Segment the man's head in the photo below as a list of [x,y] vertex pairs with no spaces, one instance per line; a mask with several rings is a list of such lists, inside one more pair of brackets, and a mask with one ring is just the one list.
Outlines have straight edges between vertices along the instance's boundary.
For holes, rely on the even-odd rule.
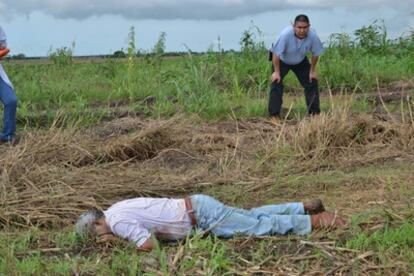
[[90,234],[99,235],[103,233],[108,232],[108,228],[109,228],[106,224],[104,214],[101,210],[96,209],[92,209],[84,213],[79,217],[75,226],[75,229],[77,233],[82,235],[86,235]]
[[301,15],[296,16],[293,27],[296,36],[301,39],[305,38],[308,34],[310,26],[309,17],[303,14],[299,14]]

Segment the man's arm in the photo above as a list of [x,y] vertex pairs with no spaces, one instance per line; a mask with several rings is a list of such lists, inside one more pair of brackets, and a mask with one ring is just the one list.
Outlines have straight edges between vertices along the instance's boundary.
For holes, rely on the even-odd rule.
[[[105,243],[107,244],[116,242],[120,241],[120,239],[112,233],[107,233],[105,234],[100,236],[97,240],[98,243]],[[141,246],[138,246],[138,249],[144,251],[150,251],[155,248],[156,245],[153,239],[154,238],[149,237]]]
[[142,245],[138,247],[139,250],[148,251],[150,251],[156,247],[155,243],[153,239],[153,238],[150,237],[150,238],[145,241]]
[[281,78],[280,75],[280,59],[278,55],[274,53],[273,52],[273,56],[272,60],[274,71],[271,76],[271,81],[273,82],[277,81],[279,83]]
[[156,244],[154,240],[153,236],[148,229],[139,223],[132,221],[126,220],[122,218],[118,218],[119,220],[114,223],[112,230],[115,236],[129,241],[135,243],[138,249],[141,250],[149,251],[155,248]]
[[316,68],[319,58],[319,56],[312,56],[311,59],[311,64],[309,80],[311,83],[313,79],[316,80],[317,80],[317,75]]
[[0,59],[7,55],[10,51],[8,48],[4,48],[0,47]]
[[313,35],[313,41],[311,47],[311,52],[312,56],[311,59],[310,78],[310,82],[312,82],[312,78],[313,79],[317,80],[317,75],[316,68],[319,58],[320,55],[324,52],[324,48],[322,43],[319,38],[314,32]]

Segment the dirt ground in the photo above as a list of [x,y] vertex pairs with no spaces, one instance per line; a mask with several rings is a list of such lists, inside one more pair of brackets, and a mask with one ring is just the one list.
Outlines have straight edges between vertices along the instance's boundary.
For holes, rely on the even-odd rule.
[[[91,207],[105,208],[118,200],[140,196],[182,197],[189,194],[202,193],[211,195],[230,205],[246,208],[266,204],[322,198],[328,210],[337,210],[339,214],[358,221],[357,225],[371,232],[384,227],[385,217],[401,222],[407,218],[405,213],[414,201],[413,177],[414,143],[414,124],[412,118],[383,113],[357,114],[339,112],[301,120],[288,120],[279,125],[272,125],[265,117],[215,122],[206,122],[198,117],[176,116],[170,119],[153,119],[134,116],[113,119],[88,129],[64,129],[54,126],[49,129],[24,131],[20,132],[21,140],[16,146],[0,145],[0,224],[24,229],[28,225],[52,231],[61,227],[71,227],[79,214]],[[257,238],[232,239],[225,244],[238,254],[234,266],[246,275],[258,274],[297,275],[302,271],[322,275],[354,273],[368,274],[406,271],[411,265],[397,262],[387,268],[377,263],[377,253],[354,251],[335,246],[338,242],[345,241],[354,234],[350,231],[332,236],[326,232],[316,232],[307,240],[290,237],[266,237],[265,245]],[[39,252],[45,257],[87,256],[101,250],[102,258],[111,258],[107,249],[98,249],[94,243],[66,250],[52,250],[57,246],[45,235],[30,246],[34,253]],[[206,253],[180,245],[166,248],[173,260],[183,249],[186,253],[179,258],[204,257]],[[156,272],[160,265],[151,255],[143,259],[145,270]],[[252,265],[259,249],[266,258]],[[29,256],[31,252],[16,252],[17,259]],[[320,258],[314,250],[319,250],[324,257]],[[193,272],[200,269],[195,266]],[[272,255],[265,251],[272,250]]]
[[408,189],[413,175],[411,163],[413,159],[413,129],[411,124],[378,119],[373,115],[344,115],[324,116],[320,118],[288,121],[275,127],[264,118],[256,118],[206,123],[200,119],[177,116],[168,120],[158,120],[136,117],[127,117],[113,120],[86,130],[66,130],[57,128],[20,133],[22,138],[19,144],[13,147],[2,144],[0,154],[2,191],[0,205],[4,207],[0,214],[0,219],[3,223],[25,225],[71,224],[80,212],[92,206],[105,207],[117,200],[138,196],[166,196],[177,197],[197,193],[207,193],[217,197],[227,203],[246,208],[264,204],[286,201],[300,201],[317,197],[322,198],[328,207],[338,209],[347,214],[369,209],[389,201],[401,202],[406,199],[401,191]]

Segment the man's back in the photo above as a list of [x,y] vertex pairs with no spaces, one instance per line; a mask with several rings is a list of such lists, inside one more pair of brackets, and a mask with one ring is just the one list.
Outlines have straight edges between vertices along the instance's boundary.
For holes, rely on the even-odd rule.
[[149,238],[153,232],[156,237],[167,240],[175,240],[185,238],[191,229],[191,222],[187,213],[184,199],[152,198],[136,198],[122,201],[111,206],[104,212],[106,221],[108,225],[115,234],[134,242],[139,246]]

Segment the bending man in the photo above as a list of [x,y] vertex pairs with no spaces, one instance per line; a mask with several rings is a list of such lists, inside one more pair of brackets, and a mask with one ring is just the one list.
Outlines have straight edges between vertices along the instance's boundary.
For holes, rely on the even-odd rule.
[[[269,113],[272,123],[277,124],[280,120],[280,114],[283,101],[283,79],[291,69],[295,73],[300,83],[304,88],[307,110],[308,114],[315,115],[320,113],[318,85],[316,67],[318,62],[319,56],[323,53],[324,49],[320,40],[316,33],[310,29],[310,25],[309,18],[305,15],[298,15],[295,19],[294,24],[284,29],[280,35],[276,43],[271,49],[272,55],[272,64],[273,72],[271,76],[271,83],[269,99]],[[310,51],[312,55],[310,64],[306,55]]]
[[248,210],[230,207],[207,195],[194,195],[181,199],[159,198],[137,198],[121,201],[111,206],[105,211],[91,210],[81,215],[76,224],[76,231],[81,234],[89,233],[97,236],[99,242],[112,241],[118,237],[135,243],[139,249],[150,250],[154,248],[154,238],[165,240],[177,240],[185,238],[192,233],[193,228],[208,232],[219,237],[230,238],[237,234],[251,236],[273,235],[278,234],[282,235],[292,232],[299,235],[309,234],[313,229],[345,226],[346,222],[332,213],[326,212],[321,200],[315,200],[305,203],[288,203],[277,205],[268,205]]

